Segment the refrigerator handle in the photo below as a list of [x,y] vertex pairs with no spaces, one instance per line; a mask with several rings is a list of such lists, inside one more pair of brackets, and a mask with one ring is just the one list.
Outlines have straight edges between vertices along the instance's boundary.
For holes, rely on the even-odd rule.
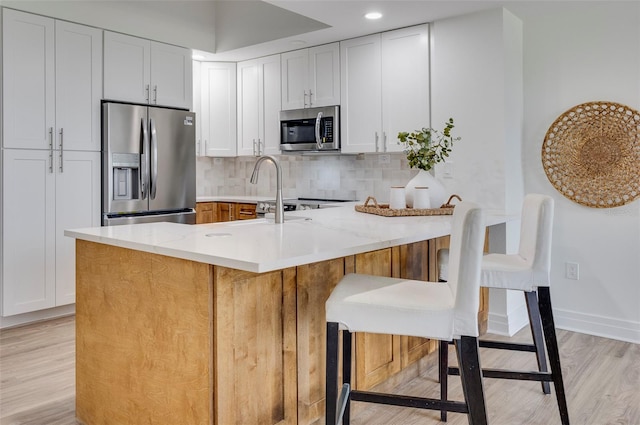
[[146,199],[148,192],[148,185],[149,187],[147,164],[148,166],[148,157],[149,143],[147,127],[145,118],[141,118],[141,143],[140,150],[141,154],[140,167],[140,176],[141,198]]
[[151,145],[151,172],[150,199],[155,199],[156,195],[157,183],[157,168],[158,164],[157,141],[157,135],[156,130],[155,123],[154,119],[150,119]]

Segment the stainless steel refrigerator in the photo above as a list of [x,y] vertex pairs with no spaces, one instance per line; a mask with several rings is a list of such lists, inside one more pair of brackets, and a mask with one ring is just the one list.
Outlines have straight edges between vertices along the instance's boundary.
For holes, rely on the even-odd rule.
[[196,189],[195,184],[195,114],[189,111],[140,105],[109,102],[103,102],[102,110],[102,224],[106,226],[164,221],[194,224],[195,220]]

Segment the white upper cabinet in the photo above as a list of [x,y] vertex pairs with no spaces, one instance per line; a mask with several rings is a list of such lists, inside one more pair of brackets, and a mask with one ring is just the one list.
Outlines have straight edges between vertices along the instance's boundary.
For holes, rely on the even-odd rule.
[[[425,24],[341,42],[341,83],[342,93],[341,116],[342,152],[348,153],[371,152],[387,152],[402,151],[403,147],[397,143],[397,134],[401,131],[410,131],[429,126],[429,40],[428,25]],[[406,58],[411,58],[411,64],[406,64]]]
[[280,54],[237,63],[237,107],[238,131],[237,135],[238,155],[249,155],[280,154],[280,128],[279,113],[281,109],[281,89]]
[[192,67],[191,50],[184,48],[155,42],[131,36],[104,31],[104,95],[106,99],[184,108],[192,109]]
[[339,42],[311,48],[288,52],[281,55],[282,79],[282,109],[286,110],[336,105],[340,105],[340,57]]
[[382,134],[381,121],[382,106],[381,87],[381,42],[380,33],[369,36],[345,41],[340,43],[341,49],[341,91],[342,95],[341,112],[341,151],[346,153],[379,152]]
[[236,116],[237,112],[236,97],[237,86],[236,81],[236,63],[201,62],[200,67],[200,78],[201,86],[200,97],[201,111],[199,119],[201,127],[200,146],[200,155],[206,156],[223,157],[236,156],[237,150],[237,127]]
[[4,148],[84,150],[100,151],[100,100],[102,96],[102,30],[16,11],[3,9],[3,88]]
[[150,41],[126,35],[104,31],[104,98],[111,100],[117,100],[141,103],[148,103],[150,98],[150,72],[151,50]]
[[49,149],[50,144],[53,144],[53,135],[55,123],[55,21],[52,19],[3,8],[3,36],[2,40],[3,70],[3,143],[5,148]]
[[398,30],[382,33],[382,111],[383,151],[388,152],[396,152],[401,151],[405,148],[398,143],[397,134],[402,131],[411,131],[430,126],[429,53],[429,36],[427,24]]
[[190,109],[192,108],[192,56],[190,49],[183,48],[156,42],[151,42],[151,72],[152,98],[151,102],[155,105],[175,106]]
[[61,21],[56,21],[56,79],[56,124],[58,131],[58,147],[67,150],[82,150],[99,151],[101,147],[101,126],[100,103],[102,96],[102,30]]

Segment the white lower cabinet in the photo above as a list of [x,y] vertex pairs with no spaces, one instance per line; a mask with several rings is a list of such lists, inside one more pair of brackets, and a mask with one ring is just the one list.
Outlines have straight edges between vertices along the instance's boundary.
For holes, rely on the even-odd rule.
[[75,244],[73,239],[64,236],[64,229],[100,226],[100,152],[61,151],[5,149],[3,153],[2,280],[2,316],[9,316],[69,304],[75,302]]

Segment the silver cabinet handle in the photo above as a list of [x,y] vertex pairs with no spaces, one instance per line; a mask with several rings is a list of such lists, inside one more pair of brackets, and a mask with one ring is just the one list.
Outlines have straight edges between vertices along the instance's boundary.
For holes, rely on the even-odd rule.
[[53,127],[50,127],[49,130],[49,172],[53,174]]
[[258,156],[263,155],[264,153],[264,143],[259,137],[258,139]]
[[311,89],[309,89],[309,105],[310,107],[313,106],[312,96],[313,94]]
[[158,159],[157,146],[157,134],[154,119],[150,119],[151,146],[151,156],[152,154],[151,162],[151,174],[150,195],[150,199],[155,199],[156,195],[157,187]]
[[256,138],[252,139],[253,143],[253,155],[255,156],[259,156],[257,155],[256,144],[256,139],[254,139]]
[[307,108],[307,97],[308,95],[307,92],[306,88],[303,92],[303,107]]
[[59,135],[60,135],[60,139],[59,150],[60,150],[59,155],[60,162],[59,169],[59,170],[62,174],[63,170],[63,128],[60,128]]
[[378,152],[379,150],[379,136],[377,130],[375,133],[375,152]]
[[154,94],[154,98],[153,100],[156,105],[157,103],[157,85],[154,85],[154,90],[153,88]]
[[150,87],[148,83],[146,86],[146,101],[149,102],[150,100]]
[[383,152],[387,152],[387,137],[386,132],[383,132]]
[[203,156],[207,156],[207,141],[205,138],[204,143],[204,152]]

